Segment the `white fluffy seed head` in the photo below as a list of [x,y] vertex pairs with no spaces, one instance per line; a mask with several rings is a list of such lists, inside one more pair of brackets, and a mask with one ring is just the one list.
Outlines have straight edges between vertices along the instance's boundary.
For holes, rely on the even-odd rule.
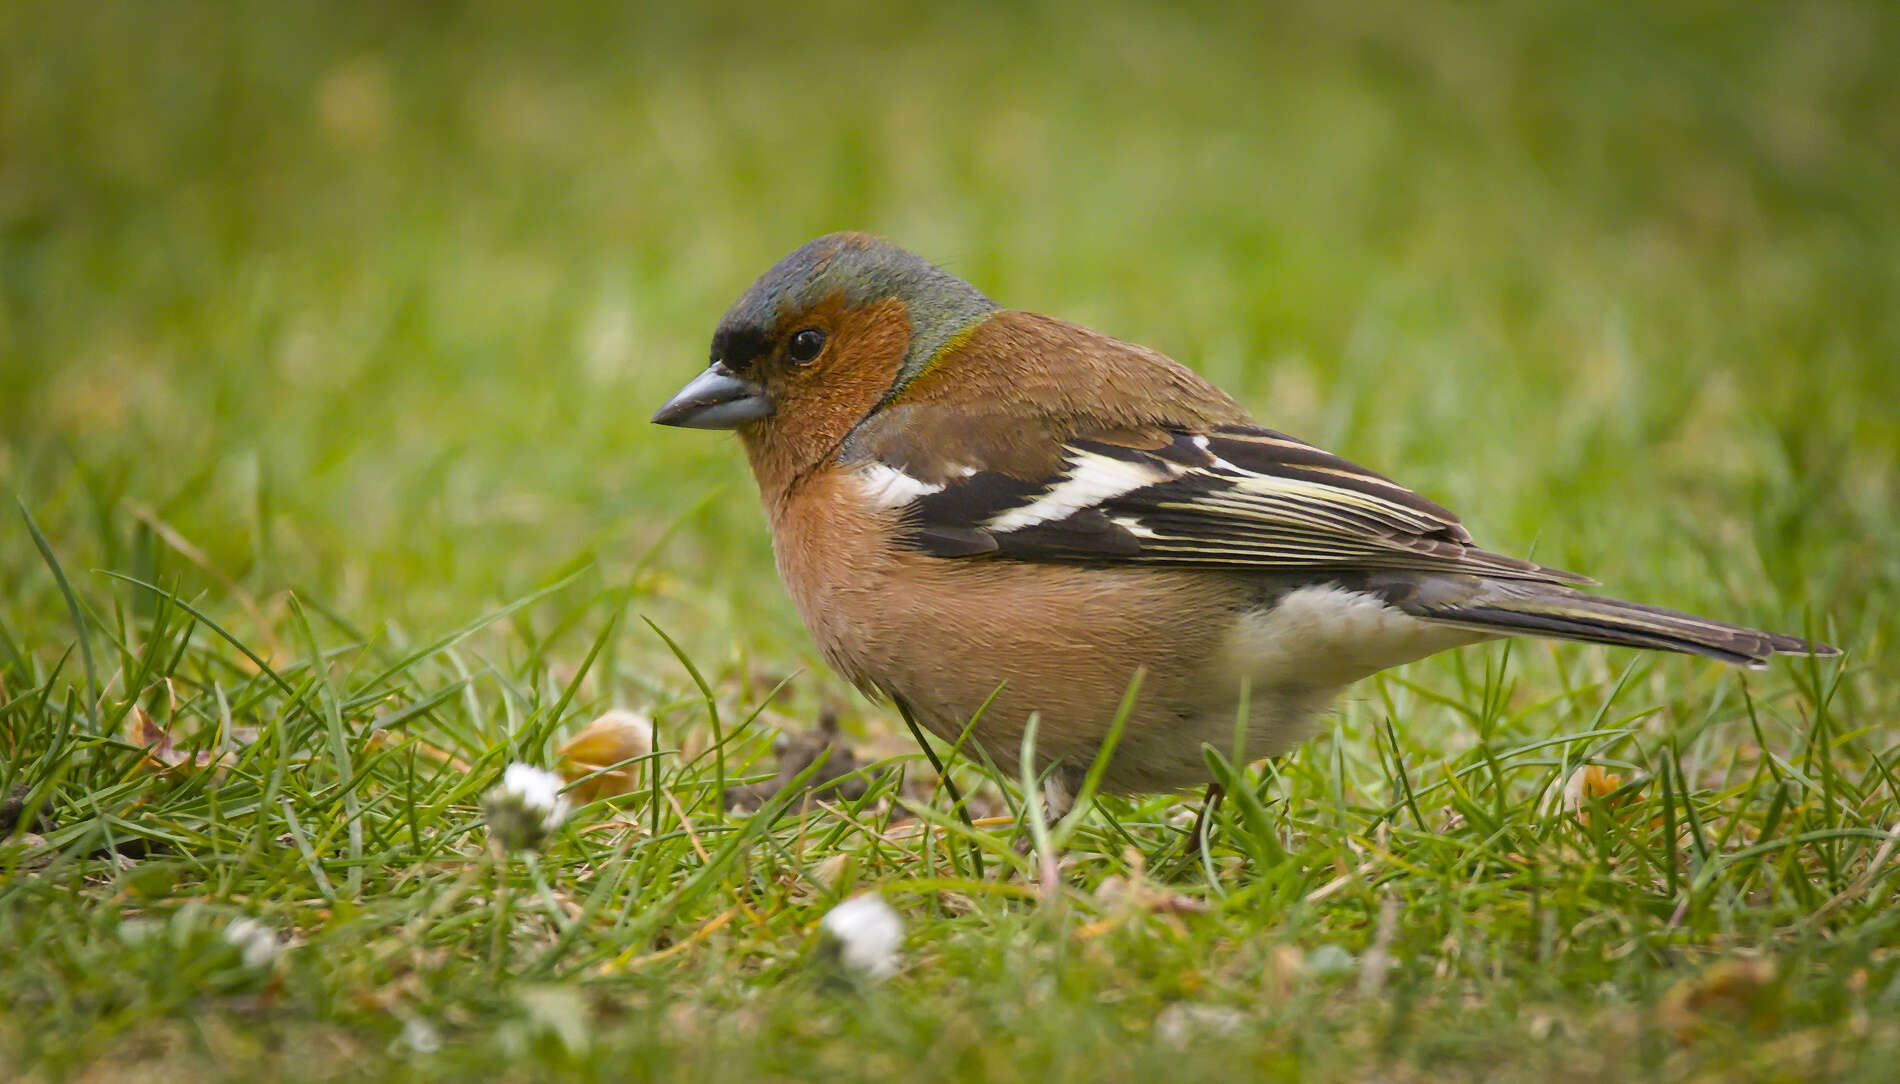
[[272,965],[282,954],[284,947],[274,931],[265,923],[249,917],[240,917],[230,922],[225,928],[223,936],[225,941],[239,949],[244,967],[258,969]]
[[564,782],[558,774],[524,763],[513,763],[508,766],[501,782],[489,790],[483,800],[483,812],[492,836],[505,850],[537,849],[566,819],[569,805],[560,792]]
[[827,913],[819,925],[827,946],[848,969],[872,979],[881,980],[895,973],[898,966],[897,952],[904,938],[904,926],[901,916],[877,894],[867,893],[848,899]]

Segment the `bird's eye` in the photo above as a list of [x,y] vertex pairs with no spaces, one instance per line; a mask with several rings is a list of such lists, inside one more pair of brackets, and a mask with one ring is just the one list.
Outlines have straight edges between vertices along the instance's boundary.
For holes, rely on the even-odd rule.
[[787,350],[790,358],[797,363],[808,363],[818,357],[826,342],[826,334],[817,328],[804,328],[796,332],[790,337]]

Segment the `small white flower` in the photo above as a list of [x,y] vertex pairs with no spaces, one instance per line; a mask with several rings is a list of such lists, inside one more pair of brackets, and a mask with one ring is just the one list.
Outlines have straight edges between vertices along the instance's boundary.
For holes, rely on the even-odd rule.
[[1227,1006],[1183,1003],[1177,1002],[1166,1007],[1155,1020],[1155,1032],[1162,1041],[1174,1046],[1187,1047],[1197,1038],[1229,1036],[1240,1032],[1248,1019],[1240,1010]]
[[1327,977],[1351,973],[1358,966],[1358,962],[1352,953],[1341,946],[1329,943],[1321,943],[1307,952],[1304,963],[1305,969],[1313,975]]
[[524,763],[517,762],[509,765],[504,774],[502,787],[518,796],[525,807],[543,811],[558,824],[565,811],[565,802],[560,794],[564,782],[556,773]]
[[439,1032],[427,1020],[419,1016],[410,1016],[405,1021],[401,1030],[398,1042],[415,1053],[425,1055],[438,1053],[443,1045]]
[[898,965],[897,952],[905,935],[901,916],[877,894],[867,893],[846,900],[826,914],[819,925],[828,947],[846,967],[869,978],[881,980],[895,973]]
[[482,800],[483,810],[491,835],[506,850],[538,849],[549,835],[559,827],[568,814],[568,804],[561,794],[563,780],[555,773],[523,763],[513,763],[508,766],[500,783],[489,790]]
[[139,945],[152,940],[161,935],[164,925],[157,920],[144,918],[123,919],[118,925],[117,932],[120,942],[129,946]]
[[224,941],[240,949],[243,965],[248,968],[259,969],[272,965],[283,953],[284,945],[269,926],[253,918],[241,917],[229,922],[224,931]]

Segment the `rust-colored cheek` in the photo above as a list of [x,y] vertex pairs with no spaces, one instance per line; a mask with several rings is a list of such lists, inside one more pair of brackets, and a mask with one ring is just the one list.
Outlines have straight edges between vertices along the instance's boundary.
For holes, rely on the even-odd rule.
[[813,364],[781,375],[768,383],[777,407],[772,416],[739,430],[767,505],[777,505],[792,487],[822,463],[851,429],[880,401],[893,384],[910,342],[911,330],[904,302],[891,298],[857,309],[846,309],[841,296],[832,297],[797,321],[830,329],[826,352]]

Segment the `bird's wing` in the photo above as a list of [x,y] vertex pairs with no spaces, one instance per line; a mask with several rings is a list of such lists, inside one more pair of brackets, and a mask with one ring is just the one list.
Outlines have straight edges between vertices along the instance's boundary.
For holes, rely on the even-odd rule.
[[1226,569],[1408,569],[1569,583],[1589,583],[1588,578],[1481,550],[1453,513],[1384,477],[1293,437],[1253,426],[1223,425],[1196,432],[1175,429],[1119,430],[1067,439],[1053,469],[1028,472],[968,463],[935,472],[931,481],[906,472],[902,457],[879,458],[863,465],[867,494],[901,511],[905,544],[941,558],[984,557],[1030,561],[1141,563]]

